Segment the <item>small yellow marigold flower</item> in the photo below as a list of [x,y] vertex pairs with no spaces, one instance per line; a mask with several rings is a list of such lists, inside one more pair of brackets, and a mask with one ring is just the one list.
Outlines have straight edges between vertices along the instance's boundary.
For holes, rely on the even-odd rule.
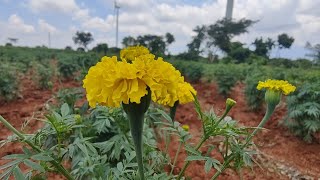
[[264,82],[260,81],[259,82],[257,88],[259,90],[260,90],[264,88],[268,90],[279,91],[286,95],[290,94],[290,93],[295,91],[296,87],[292,85],[287,81],[281,80],[273,80],[269,79]]
[[136,58],[140,56],[149,54],[150,52],[146,47],[140,46],[132,46],[121,50],[120,52],[120,56],[121,60],[127,62],[131,62],[135,60]]
[[226,102],[226,106],[231,108],[232,107],[236,104],[236,101],[230,98],[227,98]]
[[287,81],[281,80],[274,80],[268,79],[267,81],[263,82],[259,81],[257,88],[259,90],[263,89],[263,88],[267,90],[265,94],[265,101],[270,105],[275,107],[278,103],[279,104],[281,98],[281,94],[287,95],[295,91],[296,87],[292,85]]
[[189,126],[187,125],[182,125],[182,127],[185,131],[189,131]]

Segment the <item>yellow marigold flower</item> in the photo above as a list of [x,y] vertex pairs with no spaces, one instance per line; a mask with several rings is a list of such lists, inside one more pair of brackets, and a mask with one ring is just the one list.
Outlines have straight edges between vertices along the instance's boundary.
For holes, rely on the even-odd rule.
[[143,71],[141,71],[132,64],[125,62],[118,62],[116,57],[103,57],[101,61],[94,66],[90,68],[88,73],[83,81],[83,86],[86,90],[87,94],[87,99],[91,107],[95,107],[97,103],[111,107],[119,107],[122,102],[126,104],[130,102],[140,103],[140,98],[147,94],[147,87],[144,81],[141,79]]
[[279,91],[286,95],[290,94],[290,93],[295,91],[296,87],[292,85],[287,81],[281,80],[273,80],[269,79],[264,82],[260,81],[259,82],[257,88],[259,90],[263,89],[264,88],[268,90]]
[[178,85],[178,90],[177,95],[178,93],[178,99],[180,104],[185,104],[189,102],[194,101],[194,98],[192,94],[196,95],[196,91],[195,90],[189,83],[185,82],[180,82]]
[[149,63],[148,68],[148,73],[144,78],[145,81],[150,88],[150,89],[152,93],[152,100],[162,105],[167,105],[171,107],[173,107],[174,103],[178,100],[178,88],[179,82],[183,81],[183,78],[178,70],[175,69],[170,63],[163,61],[162,57],[157,59],[151,62],[153,63]]
[[133,61],[138,57],[142,55],[146,55],[151,53],[149,51],[146,47],[140,46],[132,46],[121,50],[120,52],[120,56],[121,60],[127,62],[131,62]]
[[182,125],[182,127],[185,131],[189,131],[190,127],[187,125]]
[[134,61],[130,62],[127,62],[129,56],[125,56],[125,61],[117,61],[117,57],[103,57],[101,61],[94,66],[90,68],[88,73],[83,81],[83,86],[86,90],[87,94],[87,99],[91,107],[95,107],[98,104],[105,105],[111,107],[119,107],[121,103],[128,104],[131,102],[140,103],[140,99],[148,93],[147,87],[149,88],[151,93],[151,97],[153,101],[162,105],[173,107],[175,102],[178,101],[182,104],[193,101],[194,100],[192,94],[196,94],[196,92],[191,85],[185,82],[180,72],[173,67],[170,63],[166,62],[161,58],[155,59],[154,55],[149,53],[147,54],[139,54],[132,50],[135,48],[139,49],[144,47],[132,47],[127,55],[133,54]]

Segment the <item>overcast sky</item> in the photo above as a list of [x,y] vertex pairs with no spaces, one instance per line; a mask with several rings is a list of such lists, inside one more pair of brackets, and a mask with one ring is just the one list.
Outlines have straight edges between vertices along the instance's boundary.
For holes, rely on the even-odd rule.
[[[89,46],[91,47],[98,43],[106,42],[110,47],[115,45],[115,22],[114,0],[22,0],[0,0],[0,44],[3,45],[8,42],[7,37],[19,38],[18,45],[27,46],[48,45],[48,31],[51,35],[51,47],[58,48],[63,48],[68,45],[75,46],[71,38],[77,30],[91,32],[94,37],[94,42]],[[163,35],[167,32],[172,33],[176,40],[168,49],[174,54],[188,50],[186,44],[191,41],[191,37],[194,35],[192,30],[195,26],[212,24],[217,20],[223,18],[225,14],[226,0],[117,0],[120,7],[119,20],[119,32],[120,46],[123,37],[130,35],[135,37],[139,35],[150,34]],[[234,39],[243,42],[249,46],[256,37],[271,38],[275,39],[278,34],[285,32],[294,37],[295,41],[293,47],[289,50],[280,50],[281,57],[297,58],[304,57],[308,51],[303,48],[308,40],[311,44],[320,43],[320,0],[235,0],[233,18],[237,19],[244,18],[260,21],[250,28],[248,33]],[[272,56],[278,56],[278,52],[274,51]]]

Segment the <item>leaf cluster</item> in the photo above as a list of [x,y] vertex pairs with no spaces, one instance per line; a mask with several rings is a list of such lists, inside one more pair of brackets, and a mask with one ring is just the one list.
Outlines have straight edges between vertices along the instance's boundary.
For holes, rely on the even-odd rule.
[[310,84],[307,83],[302,86],[292,95],[287,98],[288,112],[286,117],[283,122],[285,126],[286,126],[296,135],[301,137],[308,142],[313,142],[315,133],[320,132],[320,89],[318,83],[314,83]]

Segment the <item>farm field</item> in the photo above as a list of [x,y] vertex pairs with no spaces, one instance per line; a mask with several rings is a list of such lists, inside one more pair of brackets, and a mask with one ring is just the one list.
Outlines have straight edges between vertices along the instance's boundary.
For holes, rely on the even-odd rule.
[[[1,66],[2,75],[0,105],[0,115],[16,128],[27,134],[36,133],[35,137],[31,136],[35,142],[39,136],[39,142],[46,144],[41,148],[55,150],[57,141],[63,141],[61,151],[66,155],[59,160],[75,174],[82,170],[83,174],[77,178],[93,177],[97,174],[103,172],[100,168],[119,169],[119,162],[128,163],[124,154],[128,148],[133,149],[132,140],[129,134],[128,121],[123,121],[124,114],[121,109],[107,109],[98,106],[94,109],[89,109],[86,100],[82,82],[90,67],[97,63],[103,54],[94,52],[82,52],[36,48],[0,47],[0,59],[4,62]],[[297,65],[290,67],[271,65],[208,63],[204,61],[185,61],[174,57],[166,58],[180,71],[196,90],[198,99],[203,111],[210,111],[211,107],[217,115],[221,117],[226,106],[225,102],[227,97],[231,98],[237,102],[227,115],[237,122],[237,127],[257,127],[264,115],[266,105],[263,100],[264,94],[256,90],[257,83],[270,78],[277,79],[285,79],[297,86],[297,91],[292,95],[284,96],[271,117],[264,127],[253,139],[254,145],[249,147],[258,153],[252,156],[255,162],[251,167],[242,168],[239,173],[229,168],[220,175],[219,179],[248,179],[320,179],[320,130],[309,125],[299,124],[290,125],[291,119],[298,119],[292,111],[292,98],[296,98],[295,102],[303,103],[307,100],[315,104],[303,106],[307,109],[305,117],[319,119],[320,109],[316,109],[320,94],[319,83],[320,72],[318,67],[302,68]],[[177,136],[173,133],[169,136],[170,142],[167,150],[165,145],[169,135],[163,132],[165,127],[152,123],[165,121],[157,109],[169,111],[154,104],[145,117],[150,117],[145,124],[145,134],[146,154],[145,164],[150,164],[154,171],[146,170],[152,174],[160,174],[158,178],[167,174],[171,174],[171,164],[174,160],[179,144]],[[192,136],[188,141],[191,145],[195,145],[202,137],[202,125],[193,103],[188,103],[177,106],[176,121],[189,126],[188,131]],[[22,148],[24,143],[7,142],[8,136],[13,134],[1,123],[1,139],[0,158],[14,154],[27,153]],[[185,177],[193,179],[210,179],[216,171],[212,166],[206,174],[204,167],[205,161],[193,160],[185,172]],[[223,135],[209,138],[200,149],[201,155],[209,152],[209,156],[223,161],[217,150],[223,150],[225,141]],[[183,147],[177,157],[176,165],[172,171],[173,175],[178,175],[184,164],[188,154]],[[50,117],[56,116],[53,112],[60,113],[65,122],[57,120],[63,125],[69,122],[54,134],[50,125],[56,125]],[[132,165],[123,170],[128,174],[116,174],[117,170],[110,170],[117,177],[127,177],[132,171],[137,169],[136,165]],[[78,138],[85,147],[86,151],[79,145],[73,149],[73,155],[67,155],[72,145],[76,143]],[[54,171],[49,173],[49,179],[64,178]],[[30,170],[30,166],[24,164],[19,166],[25,174]],[[296,136],[294,133],[297,127],[307,129]],[[0,159],[0,167],[7,163],[11,159]],[[99,162],[105,155],[110,156],[105,162]],[[97,152],[97,156],[85,153],[84,151]],[[44,134],[44,139],[40,137],[42,130],[50,135]],[[127,135],[123,137],[120,130],[124,130]],[[167,161],[162,159],[166,157],[166,150],[169,156]],[[210,146],[214,146],[216,150],[209,151]],[[119,55],[119,51],[107,55]],[[311,92],[307,91],[303,87],[310,87]],[[155,164],[147,158],[154,158]],[[83,159],[91,162],[85,165]],[[304,95],[310,96],[310,99],[305,99]],[[6,168],[0,168],[2,174]],[[290,120],[286,119],[291,112]],[[117,120],[124,124],[117,124]],[[300,115],[305,112],[301,109]]]

